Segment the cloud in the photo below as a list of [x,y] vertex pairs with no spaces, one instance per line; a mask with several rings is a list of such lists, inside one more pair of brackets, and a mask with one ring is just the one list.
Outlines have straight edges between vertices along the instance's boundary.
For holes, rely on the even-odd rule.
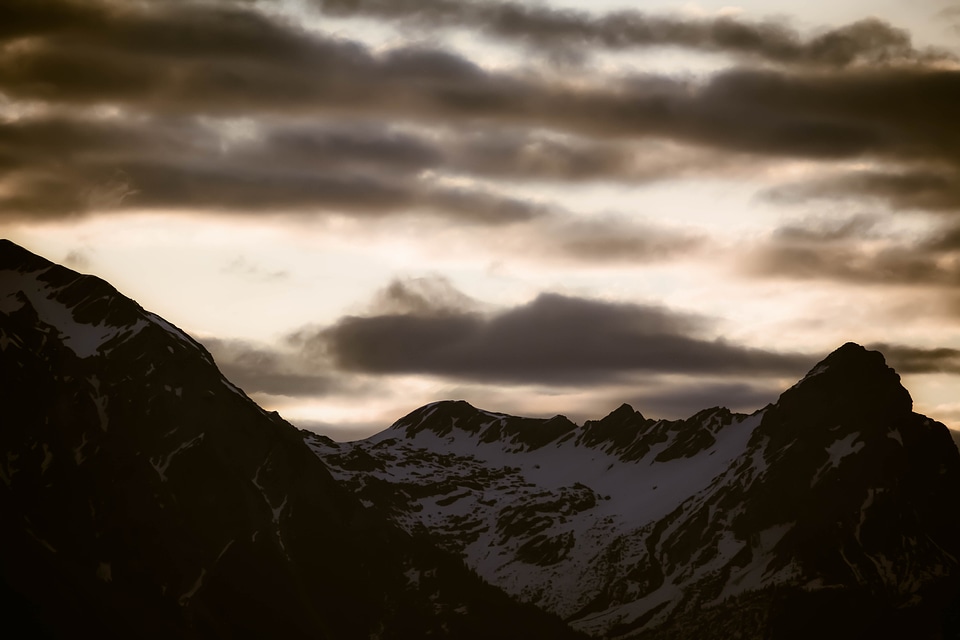
[[464,294],[454,287],[450,280],[442,276],[395,279],[376,293],[368,311],[377,315],[396,315],[439,316],[454,315],[477,311],[483,306],[480,302]]
[[849,283],[880,285],[921,285],[953,288],[960,287],[960,265],[955,261],[943,261],[936,255],[926,254],[915,246],[891,247],[878,250],[853,246],[827,247],[774,245],[761,248],[746,257],[746,271],[755,276],[830,280]]
[[223,272],[236,275],[245,278],[263,281],[275,281],[284,279],[289,277],[289,272],[285,270],[273,270],[262,266],[249,260],[243,256],[239,256],[224,267]]
[[682,259],[696,255],[712,244],[704,234],[692,230],[644,220],[631,220],[609,215],[597,215],[586,219],[554,218],[519,228],[508,238],[502,238],[498,243],[498,249],[518,260],[526,258],[539,261],[552,261],[582,265],[608,266],[612,264],[637,265]]
[[706,319],[675,312],[662,307],[607,302],[543,293],[530,303],[487,314],[473,312],[405,313],[344,317],[329,327],[298,332],[292,342],[306,352],[323,354],[343,370],[373,374],[419,373],[486,382],[588,385],[610,382],[638,372],[711,373],[747,374],[782,373],[797,375],[810,365],[812,357],[802,354],[768,352],[701,337],[709,323]]
[[861,214],[847,218],[830,217],[828,218],[810,219],[798,224],[789,224],[774,229],[774,239],[780,242],[793,243],[832,243],[846,241],[857,241],[869,237],[876,230],[880,223],[878,217]]
[[422,179],[403,170],[373,171],[357,162],[357,156],[384,158],[384,147],[392,147],[395,162],[403,147],[386,133],[386,142],[369,135],[364,139],[331,136],[329,147],[314,163],[302,162],[304,142],[299,150],[290,151],[283,132],[265,138],[234,143],[211,126],[189,119],[85,120],[57,117],[0,123],[0,159],[6,159],[7,175],[1,179],[3,218],[61,218],[86,213],[148,208],[204,210],[234,214],[257,213],[345,213],[364,216],[390,215],[414,210],[463,222],[495,225],[520,221],[547,214],[549,207],[528,198],[504,196],[483,186],[458,186]]
[[78,248],[69,251],[63,259],[63,263],[77,270],[85,270],[89,268],[91,263],[90,250],[86,248]]
[[322,362],[305,361],[298,355],[280,347],[264,345],[242,340],[205,337],[200,341],[211,353],[224,376],[249,394],[259,393],[292,397],[316,397],[349,394],[356,385],[351,378],[324,366]]
[[629,10],[600,14],[512,2],[465,2],[454,0],[314,0],[314,5],[329,15],[398,20],[410,25],[433,29],[447,27],[477,29],[488,35],[552,53],[578,53],[588,49],[614,50],[670,46],[754,58],[782,64],[841,67],[852,64],[879,64],[954,59],[946,51],[914,48],[907,32],[875,18],[866,19],[804,38],[783,21],[750,22],[729,16],[698,18],[655,15]]
[[[233,214],[351,215],[370,218],[415,212],[473,224],[496,225],[563,216],[570,213],[500,186],[592,180],[637,183],[694,176],[754,175],[770,158],[874,161],[901,169],[876,168],[802,185],[783,185],[768,196],[802,202],[817,194],[883,197],[893,206],[945,211],[956,209],[960,143],[954,122],[960,95],[960,71],[938,67],[927,53],[913,49],[905,33],[878,21],[863,21],[804,39],[780,23],[747,23],[735,18],[669,18],[631,12],[597,15],[504,3],[336,2],[323,10],[433,24],[476,25],[506,37],[541,43],[577,42],[592,47],[675,45],[744,52],[797,65],[770,69],[732,68],[704,78],[648,74],[563,76],[521,68],[489,70],[462,55],[439,47],[401,46],[376,49],[305,28],[259,4],[14,1],[0,33],[0,93],[15,104],[44,104],[40,112],[0,121],[0,209],[6,219],[51,218],[142,209],[188,209]],[[584,240],[569,239],[565,253],[590,259],[611,256],[654,258],[658,249],[687,241],[610,244],[585,227]],[[908,58],[914,65],[878,64]]]
[[921,286],[950,290],[960,288],[960,230],[951,223],[936,225],[923,234],[907,233],[889,226],[890,217],[860,215],[846,218],[824,218],[786,225],[775,230],[769,239],[743,251],[739,260],[742,271],[754,277],[782,277],[806,280],[820,280],[862,285]]
[[[456,0],[315,0],[312,5],[328,15],[394,20],[427,30],[445,27],[469,28],[505,40],[554,53],[669,46],[748,57],[781,64],[838,67],[854,64],[886,64],[953,60],[948,51],[914,48],[908,33],[874,17],[803,37],[785,21],[751,22],[727,15],[707,18],[648,14],[630,10],[600,14],[507,2],[463,2]],[[216,3],[154,2],[135,5],[105,2],[7,0],[0,41],[39,36],[99,48],[129,48],[156,56],[215,57],[226,55],[253,60],[268,58],[295,63],[316,52],[301,32],[288,22],[259,13],[258,8],[270,8],[270,3]]]
[[374,52],[359,44],[308,31],[281,19],[256,12],[251,6],[181,3],[127,5],[98,5],[101,16],[58,31],[23,29],[37,37],[10,42],[0,54],[0,90],[9,97],[78,105],[109,104],[167,114],[200,113],[224,117],[248,114],[366,116],[450,126],[481,125],[547,128],[558,132],[606,139],[659,138],[735,152],[825,159],[857,157],[866,154],[958,160],[958,143],[952,129],[960,72],[926,67],[854,68],[836,72],[733,69],[704,81],[649,75],[574,83],[534,73],[487,71],[460,55],[437,48],[401,47]]
[[139,208],[186,208],[229,213],[337,213],[364,216],[395,215],[413,209],[456,220],[497,225],[561,212],[529,198],[501,195],[492,181],[545,181],[614,180],[637,183],[706,172],[748,170],[758,163],[747,161],[722,163],[712,154],[665,144],[652,144],[636,147],[528,131],[506,132],[406,130],[380,123],[346,122],[283,125],[173,117],[105,118],[50,115],[0,123],[0,164],[7,168],[3,179],[3,217],[67,217],[88,212],[113,213]]
[[960,252],[960,225],[941,227],[930,236],[923,245],[927,250],[941,252]]
[[900,373],[960,373],[960,350],[951,348],[922,348],[899,344],[876,343],[867,347],[882,352],[889,363]]
[[869,199],[881,202],[892,211],[915,209],[951,213],[960,212],[960,170],[945,168],[914,168],[900,171],[858,170],[835,176],[806,181],[802,183],[782,185],[765,191],[764,197],[777,203],[793,204],[826,199]]

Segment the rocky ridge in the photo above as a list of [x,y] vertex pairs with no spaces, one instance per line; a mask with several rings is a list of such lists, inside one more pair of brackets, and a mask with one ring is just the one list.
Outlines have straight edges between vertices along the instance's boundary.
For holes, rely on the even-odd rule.
[[309,638],[407,638],[568,637],[572,635],[559,620],[518,604],[465,569],[460,562],[366,508],[331,476],[321,461],[305,445],[299,432],[276,414],[265,412],[220,374],[208,352],[185,333],[126,298],[102,280],[57,266],[7,241],[0,241],[0,569],[4,624],[26,637],[223,638],[258,637]]
[[308,444],[369,507],[387,514],[412,535],[429,539],[461,557],[484,578],[518,598],[561,616],[573,627],[599,638],[763,638],[938,637],[949,607],[957,607],[960,524],[952,505],[960,500],[960,456],[945,426],[913,412],[910,396],[881,355],[850,342],[828,356],[775,403],[748,416],[713,407],[682,421],[650,420],[625,404],[604,418],[578,426],[561,416],[543,420],[515,417],[474,408],[464,402],[446,401],[424,406],[368,440],[341,444],[307,433]]

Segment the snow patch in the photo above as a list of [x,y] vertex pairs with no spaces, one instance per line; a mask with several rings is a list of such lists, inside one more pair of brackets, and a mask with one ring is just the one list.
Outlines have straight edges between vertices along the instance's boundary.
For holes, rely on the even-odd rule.
[[90,357],[97,354],[103,344],[119,336],[136,333],[146,325],[141,321],[132,326],[120,326],[108,325],[103,322],[95,324],[78,322],[74,316],[73,309],[55,298],[60,289],[52,287],[38,278],[45,270],[24,274],[8,271],[0,272],[0,295],[6,294],[0,300],[0,308],[14,310],[19,309],[24,303],[16,297],[20,291],[36,311],[40,321],[57,329],[65,345],[81,359]]
[[838,468],[843,459],[860,451],[865,445],[864,441],[860,438],[860,433],[851,433],[842,438],[835,441],[826,449],[828,455],[828,459],[816,472],[811,481],[811,487],[817,484],[828,470]]
[[202,568],[200,574],[190,589],[179,597],[178,602],[181,606],[185,606],[201,587],[207,570]]
[[74,457],[75,464],[78,466],[83,463],[86,458],[86,456],[83,451],[84,448],[87,444],[87,434],[83,432],[81,442],[78,446],[73,449]]
[[232,545],[235,541],[236,540],[231,539],[224,547],[220,552],[217,557],[216,560],[218,562]]
[[47,444],[43,442],[42,449],[44,453],[44,458],[41,464],[41,476],[44,475],[53,459],[53,454],[49,449]]
[[150,462],[160,477],[162,481],[167,481],[166,472],[175,456],[187,449],[191,448],[203,440],[204,435],[202,433],[192,439],[180,445],[164,458],[157,457],[155,458],[150,458]]
[[843,458],[856,453],[862,449],[865,444],[862,440],[855,442],[860,438],[860,434],[856,433],[852,433],[841,439],[836,441],[828,447],[827,452],[829,456],[829,462],[833,467],[838,467]]

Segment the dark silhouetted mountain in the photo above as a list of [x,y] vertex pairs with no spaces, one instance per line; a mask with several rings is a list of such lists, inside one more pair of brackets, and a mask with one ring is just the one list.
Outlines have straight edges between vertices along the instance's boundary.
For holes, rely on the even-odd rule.
[[561,416],[546,420],[524,419],[477,409],[464,402],[439,402],[418,409],[376,436],[354,443],[337,443],[308,434],[309,445],[366,504],[392,517],[404,529],[460,556],[483,577],[523,601],[560,615],[574,627],[597,637],[658,639],[928,638],[955,637],[960,575],[960,456],[945,426],[912,411],[912,400],[880,353],[848,343],[828,356],[773,404],[749,416],[714,407],[681,421],[651,420],[625,404],[603,419],[576,426]]
[[276,414],[263,411],[221,375],[207,351],[185,333],[126,298],[102,280],[57,266],[7,241],[0,241],[0,552],[5,628],[11,637],[236,638],[562,638],[572,634],[558,619],[516,602],[470,573],[459,559],[437,550],[429,540],[412,537],[340,486],[296,430]]

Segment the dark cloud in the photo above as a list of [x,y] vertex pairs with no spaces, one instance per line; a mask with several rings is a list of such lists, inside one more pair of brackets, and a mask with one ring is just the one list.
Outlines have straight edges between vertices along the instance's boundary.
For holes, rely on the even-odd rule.
[[900,373],[960,373],[960,350],[951,348],[922,348],[899,344],[875,343],[867,347],[883,353],[888,363]]
[[343,370],[376,374],[423,373],[485,382],[567,384],[606,383],[635,372],[733,373],[744,374],[783,373],[799,375],[812,361],[807,355],[769,352],[700,337],[708,322],[702,318],[677,313],[661,307],[611,303],[544,293],[530,303],[491,314],[469,313],[392,314],[344,317],[328,328],[301,331],[293,340],[307,352],[322,353]]
[[[932,287],[940,290],[941,296],[952,289],[960,289],[960,227],[951,223],[936,225],[924,234],[908,234],[887,225],[892,217],[860,215],[851,217],[823,217],[786,225],[775,230],[768,240],[746,249],[741,253],[740,264],[748,274],[758,277],[782,277],[806,280],[819,280],[853,284]],[[949,299],[943,298],[937,304],[942,308]]]
[[459,27],[480,30],[491,36],[518,42],[553,53],[597,49],[618,50],[632,48],[672,46],[704,51],[754,57],[776,63],[841,67],[855,63],[878,64],[952,59],[949,53],[934,49],[916,50],[908,33],[880,20],[870,18],[805,38],[783,21],[752,22],[730,17],[702,18],[659,16],[630,10],[599,14],[511,2],[464,2],[456,0],[313,0],[316,6],[332,16],[356,16],[398,20],[428,28]]
[[[671,46],[757,58],[775,63],[840,67],[853,64],[878,64],[951,60],[950,53],[932,49],[915,49],[907,32],[873,18],[803,37],[785,21],[752,22],[731,17],[700,18],[653,15],[631,10],[599,14],[506,2],[462,2],[455,0],[315,0],[314,6],[331,15],[394,19],[429,28],[464,27],[555,53],[562,50],[609,49]],[[67,0],[6,0],[0,32],[0,40],[42,36],[78,47],[124,48],[159,57],[217,58],[225,55],[252,60],[270,59],[297,64],[317,53],[310,39],[288,22],[264,16],[254,4],[155,2],[150,3],[78,2]],[[444,71],[463,72],[462,66],[449,60],[439,66]]]
[[198,208],[240,212],[326,210],[353,213],[391,213],[417,207],[456,218],[494,223],[521,220],[546,214],[547,208],[527,199],[503,197],[482,188],[450,187],[424,177],[449,175],[513,181],[565,181],[607,179],[641,182],[714,170],[719,163],[715,156],[665,144],[638,148],[523,130],[490,132],[409,131],[370,121],[279,125],[169,117],[111,118],[93,119],[60,115],[0,123],[0,166],[5,167],[3,204],[6,217],[25,212],[53,217],[139,207]]
[[353,382],[348,376],[338,373],[318,362],[306,362],[296,354],[279,348],[240,340],[228,340],[209,337],[202,339],[202,343],[211,353],[225,377],[249,394],[259,393],[293,397],[317,397],[335,394],[340,395],[349,392]]
[[955,252],[960,253],[960,225],[956,226],[948,226],[942,227],[933,233],[924,243],[923,248],[929,251],[942,252],[946,253]]
[[860,214],[849,218],[831,217],[808,220],[797,224],[788,224],[774,230],[774,239],[779,242],[792,243],[833,243],[847,241],[857,241],[870,237],[879,226],[881,220],[877,217]]
[[765,197],[775,202],[790,204],[808,202],[813,200],[850,198],[859,200],[870,199],[884,203],[891,211],[917,209],[940,212],[960,212],[960,171],[942,168],[938,169],[917,168],[899,171],[862,170],[844,173],[838,176],[809,180],[802,183],[777,186],[765,192]]
[[[872,159],[905,166],[900,174],[861,172],[821,183],[781,188],[770,197],[799,200],[848,192],[888,199],[892,206],[941,210],[956,209],[960,142],[954,107],[960,103],[960,72],[921,66],[850,66],[834,71],[732,69],[702,80],[654,75],[596,78],[575,82],[521,70],[488,71],[461,56],[441,49],[402,47],[379,51],[306,29],[252,4],[17,2],[6,5],[10,18],[0,30],[0,92],[10,99],[43,100],[56,117],[29,116],[0,125],[0,209],[7,218],[59,217],[136,209],[186,209],[243,214],[257,213],[340,214],[373,217],[413,211],[478,224],[500,224],[560,216],[567,212],[527,197],[505,195],[493,182],[600,180],[636,182],[757,168],[761,158]],[[499,3],[361,4],[337,4],[338,10],[413,15],[419,5],[437,21],[457,20],[461,10],[497,11],[518,19],[479,22],[549,39],[575,33],[590,46],[632,46],[628,33],[686,33],[693,46],[714,47],[719,40],[782,59],[825,61],[842,66],[854,60],[919,57],[903,33],[873,20],[804,40],[783,29],[722,19],[705,21],[652,18],[633,13],[600,17]],[[610,237],[605,224],[554,237],[556,253],[591,260],[644,261],[685,253],[695,242],[689,238]],[[250,131],[236,139],[223,131],[223,118],[239,118]],[[114,117],[87,117],[106,105],[117,111]],[[300,124],[278,125],[278,121],[300,116]],[[918,165],[943,167],[925,175]]]
[[166,113],[263,114],[388,117],[431,124],[532,127],[618,140],[654,137],[742,153],[830,159],[875,155],[882,157],[936,158],[957,162],[960,145],[952,120],[960,94],[960,72],[919,67],[854,68],[841,72],[782,72],[739,69],[721,73],[704,82],[661,76],[642,76],[573,84],[530,73],[487,72],[463,57],[438,49],[402,47],[375,53],[358,44],[306,31],[285,21],[236,5],[147,3],[119,9],[109,4],[109,20],[82,22],[53,36],[42,32],[27,45],[14,41],[0,53],[0,89],[9,96],[74,104],[114,104]]
[[372,315],[401,315],[438,316],[453,315],[476,311],[482,306],[480,302],[462,293],[443,275],[417,278],[394,279],[385,287],[376,293],[369,310]]
[[618,218],[599,216],[587,220],[565,221],[553,226],[543,226],[539,228],[540,242],[535,238],[529,240],[521,238],[529,248],[529,253],[539,259],[556,259],[562,261],[596,265],[623,264],[639,264],[676,259],[691,255],[709,245],[708,239],[701,234],[692,231],[672,228],[652,223],[628,222]]
[[496,193],[482,186],[466,187],[444,179],[444,171],[471,177],[517,180],[572,180],[604,177],[638,182],[705,171],[719,163],[717,158],[666,144],[631,153],[621,146],[530,132],[483,134],[477,131],[432,133],[368,123],[267,125],[182,118],[101,119],[90,121],[61,115],[0,124],[0,157],[9,158],[9,172],[1,178],[0,219],[60,218],[92,212],[100,214],[146,208],[200,210],[230,215],[288,213],[319,215],[334,213],[366,217],[422,212],[460,222],[493,225],[516,223],[509,237],[492,238],[488,246],[516,255],[589,264],[640,263],[678,258],[704,246],[704,238],[692,232],[598,215],[580,222],[555,205]]
[[960,287],[960,262],[941,260],[941,256],[932,252],[926,252],[918,245],[892,246],[880,249],[848,245],[832,247],[773,243],[748,254],[744,259],[747,272],[755,276],[835,281],[848,283],[878,285],[916,285],[955,288]]
[[[145,119],[131,122],[113,119],[89,122],[64,117],[0,123],[0,159],[6,159],[7,171],[0,179],[3,188],[1,217],[59,217],[132,208],[199,209],[237,213],[335,212],[363,215],[383,215],[416,210],[468,222],[498,224],[526,220],[549,213],[549,207],[532,200],[501,195],[481,187],[454,187],[419,179],[408,170],[375,171],[361,162],[362,157],[387,164],[415,145],[408,140],[401,144],[387,133],[381,145],[374,136],[358,139],[331,135],[329,148],[312,163],[302,161],[303,147],[290,151],[282,129],[274,146],[274,136],[259,137],[254,129],[251,141],[233,142],[214,127],[189,119]],[[394,149],[394,157],[381,153],[385,147]]]

